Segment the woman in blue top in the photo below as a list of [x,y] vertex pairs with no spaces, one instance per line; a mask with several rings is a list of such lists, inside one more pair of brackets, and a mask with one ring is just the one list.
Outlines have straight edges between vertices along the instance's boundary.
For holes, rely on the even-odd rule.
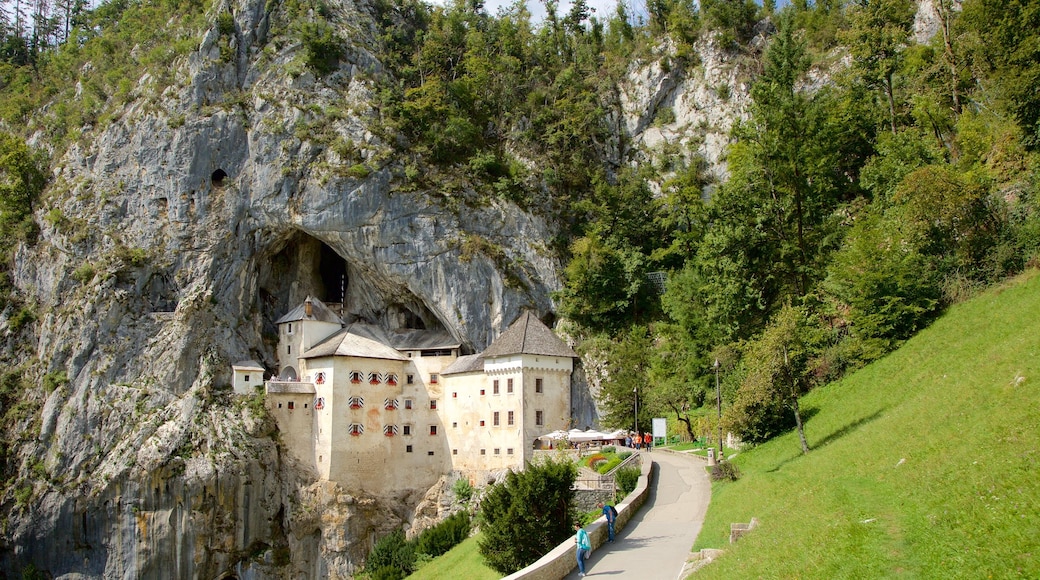
[[586,573],[585,566],[585,558],[591,547],[588,534],[579,523],[575,523],[574,528],[576,531],[575,541],[577,548],[576,552],[579,571],[579,576],[583,577]]

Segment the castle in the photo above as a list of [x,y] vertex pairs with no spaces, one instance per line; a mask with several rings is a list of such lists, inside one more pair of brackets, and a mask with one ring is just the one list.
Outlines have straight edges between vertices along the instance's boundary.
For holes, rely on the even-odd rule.
[[[360,322],[346,325],[336,313],[317,298],[310,298],[278,320],[278,374],[264,383],[267,407],[276,421],[285,446],[321,479],[337,482],[346,488],[388,492],[429,488],[443,475],[455,470],[474,478],[495,470],[520,469],[531,459],[538,436],[569,427],[571,414],[570,388],[575,352],[532,314],[525,312],[480,354],[459,356],[461,345],[444,331],[411,330],[394,332]],[[233,364],[234,391],[249,395],[263,379],[264,367],[254,361]]]

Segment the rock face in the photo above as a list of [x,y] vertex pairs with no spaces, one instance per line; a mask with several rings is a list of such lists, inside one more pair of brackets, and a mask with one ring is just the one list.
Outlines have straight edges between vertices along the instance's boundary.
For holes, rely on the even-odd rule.
[[[58,162],[39,241],[17,251],[13,282],[32,301],[37,317],[24,367],[32,378],[63,371],[69,381],[46,394],[37,414],[25,419],[18,482],[1,497],[5,520],[0,532],[0,576],[32,564],[56,577],[347,578],[378,536],[397,528],[436,520],[437,491],[415,490],[401,497],[385,497],[318,482],[284,454],[258,400],[233,399],[229,391],[232,362],[254,359],[274,368],[274,320],[309,294],[344,305],[344,318],[398,327],[443,328],[473,352],[483,349],[525,309],[550,317],[562,266],[547,248],[556,231],[546,220],[505,202],[477,204],[409,186],[376,128],[371,79],[384,72],[368,48],[375,44],[370,17],[345,0],[334,4],[334,21],[352,42],[337,71],[322,79],[298,70],[300,44],[273,40],[278,25],[266,2],[237,0],[216,10],[233,14],[234,32],[221,34],[214,23],[194,52],[177,66],[171,87],[146,74],[116,122],[85,134]],[[700,150],[721,177],[725,136],[746,101],[745,72],[705,46],[702,66],[693,75],[652,63],[633,68],[616,120],[619,131],[645,160],[671,153],[661,147],[669,142]],[[597,415],[587,386],[577,384],[575,416],[592,423]],[[3,313],[0,328],[13,334]]]

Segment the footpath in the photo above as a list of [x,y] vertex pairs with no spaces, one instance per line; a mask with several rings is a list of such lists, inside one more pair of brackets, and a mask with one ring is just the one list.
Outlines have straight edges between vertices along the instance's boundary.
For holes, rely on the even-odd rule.
[[[586,563],[587,577],[636,578],[643,580],[675,580],[681,576],[692,546],[702,526],[711,496],[710,480],[705,470],[706,463],[698,458],[679,453],[659,450],[649,453],[654,463],[654,479],[648,499],[639,511],[618,535],[615,543],[605,543],[594,551]],[[577,568],[565,578],[578,579]]]

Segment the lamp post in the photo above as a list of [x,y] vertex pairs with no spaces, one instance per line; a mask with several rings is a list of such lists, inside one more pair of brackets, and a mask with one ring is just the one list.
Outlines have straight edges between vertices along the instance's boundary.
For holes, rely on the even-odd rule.
[[634,433],[637,434],[639,433],[638,424],[638,387],[633,387],[634,403]]
[[718,421],[718,460],[722,461],[722,452],[723,448],[722,439],[722,428],[721,419],[722,415],[721,408],[721,392],[719,384],[719,375],[720,363],[718,359],[716,358],[713,365],[715,373],[715,377],[717,401]]

